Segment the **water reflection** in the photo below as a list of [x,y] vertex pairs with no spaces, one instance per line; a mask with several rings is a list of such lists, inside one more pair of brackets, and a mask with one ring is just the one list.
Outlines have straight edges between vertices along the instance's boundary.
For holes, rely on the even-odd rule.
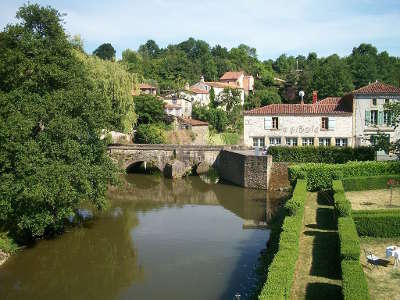
[[73,229],[69,232],[53,240],[40,241],[33,247],[20,252],[0,268],[0,299],[226,299],[231,299],[238,292],[245,296],[255,281],[254,267],[261,249],[265,248],[269,233],[264,227],[283,195],[268,195],[263,191],[249,190],[222,184],[209,184],[197,176],[177,181],[168,180],[156,175],[126,175],[124,187],[107,193],[113,204],[108,211],[97,215],[82,227]]

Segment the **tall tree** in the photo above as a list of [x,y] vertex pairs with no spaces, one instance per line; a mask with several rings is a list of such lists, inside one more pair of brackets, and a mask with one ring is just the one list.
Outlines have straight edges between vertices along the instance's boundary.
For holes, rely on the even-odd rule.
[[103,44],[93,51],[93,55],[95,55],[104,60],[111,60],[115,59],[115,56],[116,52],[113,46],[109,43],[103,43]]
[[141,95],[134,97],[135,107],[137,112],[138,118],[138,125],[142,124],[146,124],[159,123],[163,121],[165,114],[164,109],[164,105],[163,101],[154,96],[150,95]]
[[17,13],[18,24],[8,25],[0,35],[0,222],[6,225],[10,231],[21,239],[29,239],[62,230],[66,218],[72,215],[82,202],[89,202],[99,208],[105,207],[107,202],[104,194],[108,184],[115,182],[115,167],[106,153],[105,143],[99,139],[101,129],[107,126],[108,114],[111,110],[87,76],[83,64],[75,57],[73,46],[69,42],[62,26],[62,14],[50,7],[43,7],[36,4],[22,6]]

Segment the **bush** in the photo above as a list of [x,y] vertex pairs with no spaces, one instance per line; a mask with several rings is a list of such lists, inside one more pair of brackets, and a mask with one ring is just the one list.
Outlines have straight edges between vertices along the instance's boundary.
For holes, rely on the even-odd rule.
[[342,276],[342,288],[343,298],[346,300],[365,300],[370,299],[368,291],[368,286],[364,271],[359,261],[344,260],[341,262]]
[[155,124],[142,124],[137,127],[134,138],[135,139],[135,143],[142,144],[162,144],[166,143],[166,135],[165,131],[162,127],[162,126]]
[[266,282],[259,296],[259,299],[284,299],[290,296],[299,249],[299,239],[302,227],[302,223],[304,211],[304,202],[307,196],[306,185],[303,180],[299,180],[296,186],[292,197],[285,206],[289,213],[289,215],[285,219],[282,226],[282,230],[279,242],[279,249],[274,258],[269,268]]
[[334,164],[345,163],[349,161],[371,161],[375,159],[375,153],[373,147],[359,147],[355,148],[347,147],[313,147],[315,146],[297,147],[277,146],[268,148],[268,154],[272,155],[274,161],[279,162],[313,163],[332,163]]
[[342,181],[338,180],[334,180],[332,186],[333,184],[332,188],[334,193],[334,203],[336,211],[337,212],[339,217],[344,217],[351,216],[351,212],[352,210],[350,201],[346,198],[343,186]]
[[382,175],[380,176],[359,177],[347,178],[342,179],[343,185],[345,190],[348,191],[357,191],[368,190],[383,189],[388,188],[387,184],[388,180],[393,179],[397,181],[400,181],[400,175]]
[[338,220],[338,230],[340,245],[340,253],[341,259],[354,260],[358,261],[360,257],[360,246],[359,239],[355,225],[353,219],[350,217],[340,217]]
[[363,162],[348,162],[344,164],[332,164],[312,163],[289,166],[289,179],[293,185],[298,179],[307,179],[307,189],[310,191],[326,190],[332,188],[332,181],[336,179],[340,179],[352,177],[371,176],[396,174],[400,174],[400,162],[388,162],[367,161]]
[[360,236],[383,237],[387,238],[394,237],[400,237],[400,209],[394,210],[373,210],[353,211],[353,218],[358,232]]

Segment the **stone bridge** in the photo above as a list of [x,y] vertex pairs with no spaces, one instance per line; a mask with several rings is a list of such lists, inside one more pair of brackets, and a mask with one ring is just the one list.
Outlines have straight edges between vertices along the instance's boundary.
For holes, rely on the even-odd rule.
[[[177,161],[188,170],[195,168],[201,163],[205,163],[205,165],[214,167],[218,172],[221,178],[240,186],[261,189],[267,189],[269,181],[272,159],[269,155],[255,155],[254,151],[246,150],[242,147],[238,146],[221,146],[199,145],[177,145],[167,144],[157,145],[143,144],[121,145],[115,144],[108,146],[108,152],[112,159],[116,161],[123,168],[127,170],[133,166],[143,162],[150,163],[161,171],[167,174],[166,169],[170,169],[172,164]],[[175,177],[166,175],[168,177]]]
[[135,144],[131,145],[111,145],[108,147],[108,151],[111,156],[122,168],[127,169],[140,162],[145,162],[150,163],[162,171],[163,171],[167,163],[176,160],[183,162],[188,167],[196,166],[202,162],[204,162],[211,166],[216,167],[217,158],[220,152],[225,149],[230,149],[229,147],[219,146],[197,145],[180,145],[164,144],[160,145],[140,144]]

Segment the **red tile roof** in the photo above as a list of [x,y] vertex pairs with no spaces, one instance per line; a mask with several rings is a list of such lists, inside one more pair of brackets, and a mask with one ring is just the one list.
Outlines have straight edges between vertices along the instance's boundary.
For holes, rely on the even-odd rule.
[[352,93],[355,95],[375,95],[373,94],[380,95],[391,95],[395,94],[396,95],[400,95],[400,88],[398,87],[393,86],[380,82],[377,81],[368,85],[355,90]]
[[205,82],[205,84],[213,87],[220,88],[224,88],[239,89],[243,89],[238,86],[233,84],[224,83],[220,82]]
[[351,106],[348,105],[343,101],[335,99],[333,98],[327,98],[320,101],[315,104],[273,104],[251,110],[245,111],[244,115],[314,115],[337,114],[351,114],[352,112]]
[[341,98],[342,97],[328,97],[323,99],[322,99],[317,102],[317,104],[336,104],[336,105],[340,102]]
[[183,122],[192,126],[208,126],[208,123],[206,122],[194,119],[184,118],[180,118]]
[[190,87],[189,90],[190,91],[196,94],[209,94],[209,91],[194,87]]
[[140,84],[139,85],[139,89],[156,89],[156,87],[152,85],[146,83],[142,83]]
[[237,72],[229,71],[227,73],[226,71],[220,79],[221,80],[235,80],[239,79],[243,74],[244,76],[244,72],[242,71]]

